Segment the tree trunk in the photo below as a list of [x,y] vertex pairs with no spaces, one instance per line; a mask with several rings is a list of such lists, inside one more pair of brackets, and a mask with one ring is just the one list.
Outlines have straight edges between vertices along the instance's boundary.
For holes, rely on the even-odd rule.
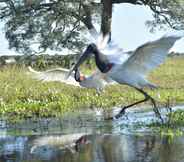
[[104,36],[108,34],[109,34],[110,37],[111,33],[111,29],[112,15],[112,0],[101,0],[102,5],[102,9],[101,24],[101,31],[103,35]]

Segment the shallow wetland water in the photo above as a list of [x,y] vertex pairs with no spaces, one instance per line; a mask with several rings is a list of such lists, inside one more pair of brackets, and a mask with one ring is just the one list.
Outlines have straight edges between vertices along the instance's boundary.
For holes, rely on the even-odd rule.
[[[156,119],[152,111],[139,112],[133,111],[128,111],[125,116],[119,120],[113,121],[107,121],[103,120],[103,115],[99,112],[96,113],[92,112],[86,112],[74,113],[75,115],[68,114],[61,119],[37,119],[27,120],[15,125],[16,124],[8,124],[3,121],[0,124],[0,162],[68,162],[184,162],[184,137],[183,135],[171,137],[166,135],[163,135],[145,126],[139,126],[144,122],[148,123]],[[77,153],[72,146],[63,146],[63,137],[67,135],[68,139],[72,138],[80,133],[86,135],[87,141],[85,144],[81,144]]]

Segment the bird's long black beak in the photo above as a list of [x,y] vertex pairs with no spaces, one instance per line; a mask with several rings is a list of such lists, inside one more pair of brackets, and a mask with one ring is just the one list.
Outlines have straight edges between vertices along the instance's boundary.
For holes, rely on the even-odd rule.
[[80,73],[78,68],[75,69],[74,77],[77,82],[80,82]]
[[89,54],[92,54],[91,48],[88,47],[84,52],[77,62],[74,66],[69,72],[67,76],[67,78],[70,76],[73,71],[77,70],[80,65],[91,55]]

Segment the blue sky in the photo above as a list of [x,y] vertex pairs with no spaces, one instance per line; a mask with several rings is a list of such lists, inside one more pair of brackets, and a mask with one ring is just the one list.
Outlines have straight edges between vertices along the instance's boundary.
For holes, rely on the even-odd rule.
[[[114,6],[113,12],[112,25],[112,36],[113,40],[119,44],[125,51],[129,50],[133,50],[140,45],[148,41],[154,40],[160,37],[169,31],[158,31],[155,33],[150,33],[148,28],[145,25],[146,20],[150,20],[153,19],[152,13],[149,9],[149,8],[142,6],[126,4],[119,4]],[[8,43],[4,37],[4,34],[2,29],[4,24],[0,23],[0,39],[1,37],[0,44],[0,55],[2,54],[6,54],[10,55],[11,54],[15,54],[14,50],[9,50],[8,47]],[[180,52],[184,52],[184,39],[182,39],[177,42],[172,50]]]
[[[122,5],[118,5],[114,6],[112,22],[112,36],[115,41],[126,51],[129,50],[133,50],[143,43],[157,39],[165,34],[172,31],[169,29],[165,31],[157,31],[154,33],[150,33],[148,28],[147,28],[145,24],[146,20],[152,20],[153,18],[152,13],[148,7],[136,5],[124,4],[120,4]],[[184,39],[182,39],[178,41],[172,49],[173,51],[184,52]]]

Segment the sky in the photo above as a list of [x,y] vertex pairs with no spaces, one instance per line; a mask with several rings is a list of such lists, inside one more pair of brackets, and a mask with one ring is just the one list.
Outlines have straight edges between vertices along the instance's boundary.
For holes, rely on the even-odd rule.
[[[112,23],[112,40],[119,44],[124,50],[125,51],[133,50],[144,43],[150,41],[157,39],[170,31],[170,28],[166,31],[157,31],[154,33],[150,33],[148,28],[146,27],[145,22],[148,20],[152,20],[153,18],[152,13],[148,7],[136,5],[126,4],[119,4],[114,6],[113,10]],[[0,21],[0,55],[7,55],[18,54],[14,51],[8,49],[8,43],[4,36],[3,25],[2,21],[1,23]],[[172,51],[180,52],[184,52],[184,39],[182,39],[177,42],[171,50]]]
[[[159,38],[165,34],[172,32],[172,30],[168,28],[169,29],[165,31],[163,30],[154,32],[156,33],[151,33],[150,34],[149,29],[145,24],[146,20],[151,20],[153,19],[152,12],[148,7],[138,5],[124,4],[120,4],[122,5],[118,5],[114,6],[112,22],[112,39],[116,41],[125,51],[137,49],[136,48],[146,42],[151,41],[152,41]],[[184,52],[184,39],[179,39],[181,40],[177,41],[173,48],[172,47],[171,51]]]
[[16,53],[12,50],[9,50],[8,47],[8,42],[5,38],[4,30],[3,29],[3,24],[4,26],[3,22],[0,21],[0,55],[7,55],[18,54]]

